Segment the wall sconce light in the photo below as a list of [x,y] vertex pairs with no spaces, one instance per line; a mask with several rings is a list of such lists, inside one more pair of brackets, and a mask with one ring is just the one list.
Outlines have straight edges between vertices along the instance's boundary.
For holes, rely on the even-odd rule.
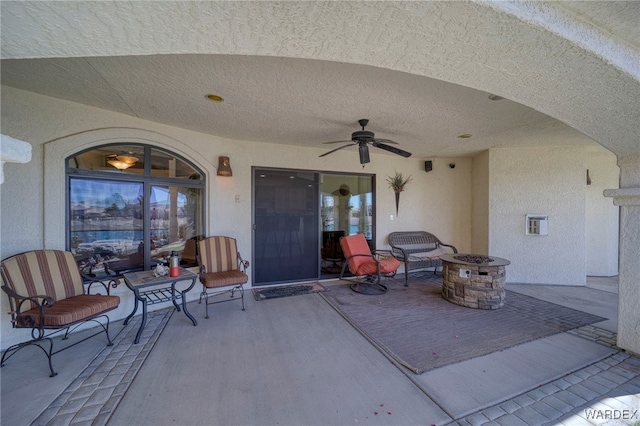
[[591,180],[588,168],[587,170],[586,173],[586,183],[587,185],[591,185]]
[[225,156],[220,156],[219,158],[219,162],[217,170],[217,175],[220,176],[232,176],[232,170],[230,166],[230,162],[229,157]]
[[139,159],[135,157],[128,155],[118,155],[114,154],[107,156],[107,163],[112,166],[120,170],[124,170],[130,167],[135,165]]

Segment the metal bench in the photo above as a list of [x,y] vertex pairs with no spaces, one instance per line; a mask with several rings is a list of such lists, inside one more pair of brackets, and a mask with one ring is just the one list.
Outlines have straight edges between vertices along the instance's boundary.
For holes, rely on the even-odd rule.
[[[8,295],[13,328],[31,329],[31,340],[13,345],[4,352],[0,361],[0,367],[22,348],[32,345],[39,347],[47,356],[52,377],[56,375],[52,365],[52,356],[102,332],[106,334],[108,345],[113,345],[108,333],[109,319],[105,313],[119,307],[120,297],[110,295],[110,286],[114,284],[113,278],[106,282],[94,280],[88,286],[86,292],[80,271],[72,253],[58,250],[36,250],[12,256],[1,262],[1,273],[3,281],[2,290]],[[71,331],[89,321],[95,321],[99,326],[99,330],[91,335],[55,351],[52,336],[57,333],[64,332],[63,340],[67,339]],[[88,294],[93,284],[100,285],[106,294]]]
[[443,243],[434,235],[428,232],[422,231],[408,231],[404,232],[394,232],[389,234],[388,241],[393,255],[404,264],[405,278],[405,286],[408,286],[408,282],[409,272],[429,268],[434,268],[434,273],[436,273],[438,267],[442,267],[442,263],[440,259],[440,255],[451,253],[458,253],[457,249],[452,245]]

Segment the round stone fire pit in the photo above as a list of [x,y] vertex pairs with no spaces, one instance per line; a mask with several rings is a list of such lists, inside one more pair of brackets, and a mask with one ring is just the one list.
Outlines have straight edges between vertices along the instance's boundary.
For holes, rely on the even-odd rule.
[[505,298],[505,266],[509,265],[510,261],[498,257],[473,254],[448,254],[440,256],[443,264],[443,279],[442,294],[445,299],[462,306],[479,309],[497,309],[504,306]]

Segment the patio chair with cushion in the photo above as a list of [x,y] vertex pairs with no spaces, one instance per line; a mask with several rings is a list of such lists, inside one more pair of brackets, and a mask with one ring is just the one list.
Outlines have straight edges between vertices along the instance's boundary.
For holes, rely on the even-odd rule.
[[[51,378],[56,375],[52,363],[52,356],[103,332],[107,335],[108,346],[112,345],[109,333],[109,319],[106,313],[118,307],[120,302],[119,296],[110,296],[110,286],[114,281],[103,282],[98,280],[91,281],[86,290],[76,260],[71,252],[55,250],[36,250],[13,256],[2,261],[0,268],[3,281],[2,289],[8,296],[13,328],[31,329],[31,339],[11,346],[4,352],[0,361],[1,366],[22,348],[32,345],[39,347],[48,357]],[[54,351],[52,335],[64,331],[63,341],[67,339],[70,332],[88,321],[94,321],[100,326],[100,330],[62,348]],[[89,294],[93,284],[101,284],[106,294]]]
[[[387,287],[381,283],[382,276],[389,277],[394,276],[401,263],[396,259],[387,251],[371,251],[363,233],[350,236],[347,236],[340,239],[340,244],[342,248],[346,261],[343,266],[340,279],[354,282],[350,286],[353,291],[364,294],[382,294],[387,291]],[[355,278],[346,278],[344,276],[347,266]]]
[[[223,236],[212,236],[199,241],[198,248],[199,278],[203,285],[203,289],[200,295],[199,303],[205,298],[206,312],[205,318],[209,318],[208,306],[212,304],[230,301],[234,300],[235,292],[239,291],[243,311],[245,310],[243,285],[249,280],[245,270],[249,267],[249,262],[242,259],[237,249],[236,239]],[[209,297],[220,295],[226,293],[230,293],[230,298],[213,302],[209,302]]]

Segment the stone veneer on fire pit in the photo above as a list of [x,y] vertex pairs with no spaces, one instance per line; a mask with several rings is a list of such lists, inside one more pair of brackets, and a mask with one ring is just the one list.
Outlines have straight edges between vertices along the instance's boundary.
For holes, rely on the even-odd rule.
[[505,266],[509,265],[510,261],[497,257],[472,254],[449,254],[440,256],[443,264],[443,280],[442,293],[443,297],[453,303],[472,308],[481,309],[497,309],[504,306],[505,298]]

